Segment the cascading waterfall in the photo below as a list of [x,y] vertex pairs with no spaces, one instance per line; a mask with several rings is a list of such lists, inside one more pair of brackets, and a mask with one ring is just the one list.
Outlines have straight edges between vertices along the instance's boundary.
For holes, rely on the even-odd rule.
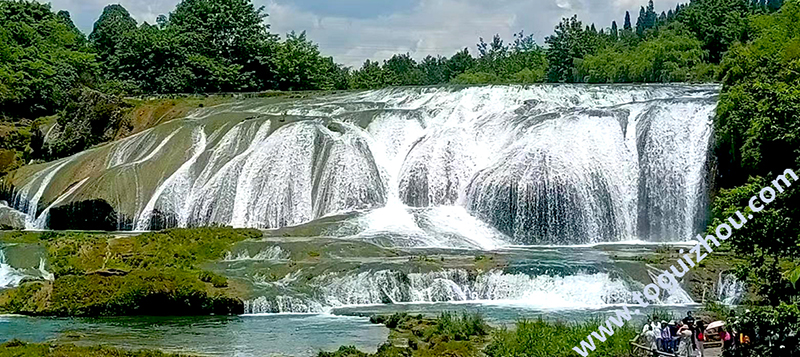
[[267,101],[254,99],[198,110],[185,119],[171,121],[133,136],[53,163],[24,168],[7,183],[14,187],[12,205],[29,215],[30,228],[46,228],[54,211],[80,217],[85,201],[110,207],[109,217],[97,217],[98,222],[117,222],[115,229],[149,230],[177,226],[231,225],[237,227],[277,228],[302,224],[324,217],[359,211],[346,234],[388,245],[492,248],[499,245],[576,244],[632,240],[675,241],[689,238],[706,217],[707,165],[713,115],[718,87],[678,85],[632,86],[539,85],[474,87],[400,88],[322,96],[304,100]]
[[0,289],[12,287],[16,286],[24,277],[23,275],[18,272],[12,267],[6,263],[6,259],[1,246],[0,249]]
[[719,279],[717,285],[717,300],[721,303],[729,306],[738,304],[743,299],[745,291],[745,287],[744,282],[738,280],[734,274],[729,272],[720,272]]
[[[245,302],[245,313],[310,312],[326,312],[333,308],[345,306],[397,303],[453,302],[489,302],[521,305],[541,309],[599,308],[632,302],[631,294],[634,289],[631,284],[602,272],[577,274],[564,276],[540,275],[531,276],[521,273],[504,273],[496,270],[476,275],[460,269],[452,269],[425,273],[404,273],[391,270],[369,271],[347,275],[331,274],[315,277],[309,285],[316,287],[317,293],[308,297],[280,295],[272,297],[261,297]],[[693,302],[683,290],[673,296],[664,295],[662,304],[685,304]],[[296,280],[299,273],[271,283],[284,286]]]

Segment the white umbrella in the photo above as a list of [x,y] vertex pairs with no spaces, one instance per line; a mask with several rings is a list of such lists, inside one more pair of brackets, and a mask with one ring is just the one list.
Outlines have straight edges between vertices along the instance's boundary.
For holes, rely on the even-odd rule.
[[716,321],[711,323],[705,328],[708,330],[717,328],[721,327],[725,325],[725,322],[721,321]]

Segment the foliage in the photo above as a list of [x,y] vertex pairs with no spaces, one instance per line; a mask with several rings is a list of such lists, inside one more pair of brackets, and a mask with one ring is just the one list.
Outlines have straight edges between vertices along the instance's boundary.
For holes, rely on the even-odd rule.
[[227,278],[219,275],[213,272],[207,271],[201,271],[198,276],[199,280],[203,282],[210,283],[216,288],[223,288],[228,286]]
[[732,327],[750,338],[751,343],[742,345],[736,352],[738,357],[765,357],[794,356],[800,354],[800,337],[797,332],[800,331],[800,310],[796,304],[781,304],[774,307],[759,307],[738,316]]
[[32,343],[26,343],[15,339],[10,341],[0,344],[0,357],[107,357],[168,357],[189,356],[181,354],[171,354],[153,350],[145,350],[131,351],[104,346],[95,346],[89,347],[70,344]]
[[545,39],[545,43],[549,45],[547,49],[547,59],[549,64],[548,71],[548,80],[552,82],[569,82],[580,81],[578,76],[575,70],[576,62],[582,60],[585,56],[593,54],[597,51],[600,46],[600,38],[597,34],[590,31],[584,31],[582,22],[575,16],[563,19],[555,28],[555,33]]
[[[715,150],[719,161],[720,183],[723,188],[714,200],[713,209],[716,225],[737,210],[742,210],[745,215],[750,214],[747,201],[763,187],[772,185],[772,181],[787,168],[797,169],[800,159],[800,126],[797,119],[800,115],[800,75],[800,2],[790,1],[778,12],[771,15],[759,15],[753,18],[754,39],[751,43],[735,45],[722,61],[721,68],[724,81],[715,128],[717,142]],[[738,274],[770,305],[791,301],[799,292],[789,279],[800,255],[800,207],[797,203],[800,192],[794,186],[781,194],[738,231],[731,244],[735,251],[747,257],[748,263],[739,267]]]
[[[515,328],[511,330],[503,328],[496,332],[484,352],[488,357],[516,357],[528,356],[535,357],[572,356],[576,354],[571,348],[579,344],[578,338],[583,338],[592,332],[597,332],[597,327],[604,321],[591,321],[579,324],[569,324],[557,322],[549,322],[539,319],[537,320],[522,320],[517,323]],[[596,350],[592,352],[592,356],[602,356],[613,357],[630,356],[630,346],[628,342],[636,336],[636,330],[628,324],[621,328],[615,329],[614,334],[603,343],[598,343]]]
[[706,51],[702,50],[700,41],[695,38],[681,26],[676,24],[659,32],[656,36],[641,42],[633,48],[628,48],[621,44],[599,50],[596,54],[586,56],[578,68],[579,76],[587,82],[594,83],[637,82],[665,82],[711,80],[695,73],[695,69],[702,64],[706,56]]
[[114,139],[116,133],[125,124],[123,121],[126,109],[131,107],[116,96],[107,95],[88,88],[84,87],[71,90],[69,96],[70,100],[57,118],[58,133],[56,138],[42,148],[42,158],[53,159],[68,156],[86,149],[94,145]]
[[125,34],[135,31],[137,27],[137,23],[131,16],[125,8],[118,4],[113,4],[105,7],[99,18],[94,24],[93,30],[88,39],[92,46],[98,53],[102,62],[106,63],[109,57],[114,56],[117,44]]
[[683,8],[677,16],[678,20],[692,31],[703,44],[703,49],[709,52],[709,62],[718,64],[724,54],[734,43],[747,40],[747,18],[752,10],[746,1],[740,0],[697,0],[691,2],[690,6]]
[[32,1],[0,1],[0,116],[17,117],[21,116],[34,117],[51,114],[65,104],[67,92],[72,88],[93,82],[98,68],[94,57],[85,45],[85,39],[69,20],[69,16],[58,16],[50,10],[50,5]]
[[443,339],[449,340],[460,341],[468,340],[473,336],[479,337],[488,335],[489,327],[483,319],[481,315],[477,314],[471,314],[463,313],[460,317],[452,313],[447,312],[443,312],[438,318],[434,327],[433,333]]
[[343,85],[340,83],[325,83],[327,78],[330,74],[340,70],[331,58],[321,56],[317,45],[307,39],[305,32],[298,34],[291,32],[287,36],[282,46],[277,47],[276,66],[279,90],[302,90],[326,88],[330,90]]
[[[220,259],[233,243],[246,239],[261,237],[261,232],[254,230],[236,230],[228,228],[196,228],[171,230],[111,239],[107,235],[83,233],[38,233],[38,242],[47,248],[49,268],[56,278],[53,282],[31,282],[3,292],[0,296],[0,311],[38,315],[74,316],[145,315],[229,314],[243,312],[242,300],[229,294],[227,278],[198,268],[201,263]],[[3,240],[31,242],[30,234],[9,234]]]

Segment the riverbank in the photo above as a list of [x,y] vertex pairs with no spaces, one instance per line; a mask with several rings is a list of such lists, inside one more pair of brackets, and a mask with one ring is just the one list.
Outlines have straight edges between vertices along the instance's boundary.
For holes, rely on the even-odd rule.
[[[577,343],[577,336],[582,336],[594,329],[596,321],[573,323],[547,321],[542,319],[528,320],[519,320],[514,327],[492,327],[478,314],[466,314],[459,315],[445,312],[434,318],[428,318],[421,315],[415,316],[401,313],[388,316],[379,316],[371,318],[372,322],[384,324],[391,330],[388,341],[373,354],[361,352],[351,346],[342,346],[336,351],[319,353],[317,357],[387,357],[410,356],[417,357],[440,356],[462,357],[483,356],[493,357],[510,356],[534,356],[563,357],[575,355],[571,348]],[[636,336],[636,331],[631,323],[621,328],[616,329],[614,335],[594,351],[592,355],[612,357],[632,357],[629,341]]]
[[69,344],[37,343],[28,343],[17,340],[13,340],[8,342],[0,344],[0,357],[191,357],[190,355],[165,353],[160,351],[150,350],[129,351],[105,346],[82,347]]

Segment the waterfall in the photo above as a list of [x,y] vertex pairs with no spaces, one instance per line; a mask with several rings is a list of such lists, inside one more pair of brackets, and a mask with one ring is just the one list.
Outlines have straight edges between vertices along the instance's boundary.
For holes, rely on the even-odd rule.
[[[635,287],[619,278],[613,278],[607,273],[581,273],[563,276],[553,275],[529,275],[521,273],[506,273],[495,270],[474,275],[460,268],[424,273],[404,273],[392,270],[368,271],[355,274],[340,275],[335,273],[315,277],[310,284],[317,292],[312,296],[296,296],[280,295],[272,297],[259,297],[245,303],[245,313],[310,312],[324,312],[336,307],[400,303],[454,302],[501,303],[541,309],[558,308],[600,308],[619,304],[632,303],[632,291],[642,287]],[[665,297],[659,304],[687,304],[693,302],[685,292],[679,296]],[[288,276],[274,283],[284,287],[298,276]]]
[[135,135],[50,164],[24,168],[8,182],[15,189],[13,206],[28,214],[31,225],[43,229],[58,207],[84,202],[104,207],[90,212],[109,212],[109,217],[95,217],[98,222],[118,221],[117,229],[145,230],[218,224],[269,229],[300,225],[327,217],[349,214],[347,235],[387,245],[489,248],[509,244],[525,245],[580,244],[633,240],[674,241],[689,239],[706,218],[711,120],[716,106],[717,86],[689,85],[538,85],[518,86],[394,88],[353,93],[322,95],[303,100],[248,100],[197,110],[184,119],[170,121]]
[[5,256],[2,247],[0,247],[0,289],[12,287],[16,286],[23,279],[23,275],[18,272],[12,267],[6,263]]
[[745,291],[744,282],[738,280],[735,275],[729,272],[720,272],[717,287],[717,300],[722,304],[731,306],[739,303],[743,299]]

